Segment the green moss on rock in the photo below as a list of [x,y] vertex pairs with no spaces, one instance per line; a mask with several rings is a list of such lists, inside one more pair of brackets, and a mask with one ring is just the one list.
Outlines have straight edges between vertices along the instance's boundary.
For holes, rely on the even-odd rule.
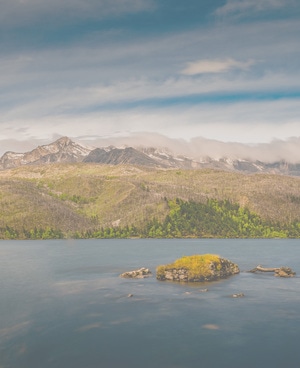
[[209,254],[205,254],[203,255],[199,255],[185,256],[170,264],[158,266],[156,270],[156,278],[162,281],[167,280],[185,282],[197,282],[212,281],[225,278],[240,272],[238,265],[217,255]]

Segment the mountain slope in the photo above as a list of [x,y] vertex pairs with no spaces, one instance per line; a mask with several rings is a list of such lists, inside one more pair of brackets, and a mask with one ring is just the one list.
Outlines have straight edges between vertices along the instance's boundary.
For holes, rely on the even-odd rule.
[[90,219],[75,210],[64,202],[43,190],[33,181],[23,180],[5,180],[0,180],[0,200],[1,208],[5,209],[0,216],[0,228],[12,227],[18,230],[25,229],[29,231],[35,228],[51,228],[58,229],[66,233],[74,231],[78,228],[85,228],[92,224]]
[[0,172],[0,206],[3,210],[0,214],[0,230],[9,227],[20,230],[51,227],[62,230],[66,234],[73,234],[77,231],[84,232],[107,227],[133,225],[138,227],[143,226],[154,218],[162,222],[168,214],[170,209],[166,200],[177,198],[187,201],[191,200],[200,203],[206,203],[208,199],[228,200],[259,215],[262,219],[283,225],[300,219],[300,179],[293,177],[261,174],[249,175],[208,169],[195,170],[161,169],[123,165],[98,165],[86,163],[72,164],[63,164],[25,166]]
[[123,149],[115,148],[109,149],[111,150],[97,148],[89,153],[87,157],[82,161],[88,163],[98,163],[115,165],[124,164],[128,164],[145,166],[150,167],[158,167],[165,166],[154,159],[139,151],[131,147],[127,147]]

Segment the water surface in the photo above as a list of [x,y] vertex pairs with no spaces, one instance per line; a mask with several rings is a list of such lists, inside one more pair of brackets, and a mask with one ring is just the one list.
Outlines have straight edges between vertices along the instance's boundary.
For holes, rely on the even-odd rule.
[[[300,253],[299,240],[139,240],[0,241],[0,368],[67,368],[162,367],[166,368],[215,367],[283,367],[298,368],[300,364]],[[202,285],[159,282],[153,277],[141,280],[131,280],[119,278],[120,273],[144,266],[150,268],[154,272],[157,265],[172,262],[178,257],[198,253],[216,253],[239,264],[242,273],[223,281]],[[277,278],[270,274],[253,274],[245,272],[260,263],[266,267],[291,266],[297,273],[297,277],[290,279]],[[245,293],[245,298],[231,298],[232,293]],[[202,292],[202,288],[208,288],[208,292]]]

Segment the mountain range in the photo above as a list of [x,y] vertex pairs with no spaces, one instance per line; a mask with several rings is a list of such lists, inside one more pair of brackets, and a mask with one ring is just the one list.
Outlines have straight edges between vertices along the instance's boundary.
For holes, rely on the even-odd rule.
[[281,163],[270,165],[249,161],[205,158],[200,160],[173,154],[167,149],[143,147],[115,147],[89,148],[76,143],[66,136],[50,144],[38,147],[29,152],[19,153],[7,152],[0,158],[0,209],[0,239],[34,239],[58,237],[86,237],[177,236],[238,237],[300,237],[300,185],[299,176],[292,176],[291,165]]
[[209,168],[228,171],[248,173],[269,173],[296,176],[300,176],[300,163],[291,163],[284,161],[279,161],[270,163],[259,161],[253,161],[241,158],[235,159],[224,157],[217,159],[208,156],[199,158],[188,157],[171,152],[168,148],[142,147],[116,147],[112,146],[96,148],[84,146],[73,141],[67,137],[63,137],[48,145],[39,146],[31,151],[23,153],[7,152],[0,158],[0,170],[10,169],[25,165],[42,165],[52,163],[93,163],[115,165],[125,164],[141,166],[152,168],[165,168],[196,169]]

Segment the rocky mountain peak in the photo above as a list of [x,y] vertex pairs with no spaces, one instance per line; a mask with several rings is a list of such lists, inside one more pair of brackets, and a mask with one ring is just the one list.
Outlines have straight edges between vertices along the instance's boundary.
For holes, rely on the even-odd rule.
[[120,148],[110,147],[110,149],[97,148],[90,152],[88,156],[84,160],[84,162],[95,163],[110,164],[114,165],[123,164],[128,164],[145,166],[152,167],[160,167],[162,166],[158,161],[139,151],[132,147]]
[[0,159],[0,169],[7,169],[16,167],[24,165],[35,164],[39,164],[55,162],[80,162],[90,153],[91,149],[78,144],[74,142],[68,137],[62,137],[54,142],[47,145],[38,146],[38,147],[29,152],[23,153],[6,152]]
[[72,144],[74,143],[71,139],[66,136],[62,137],[58,139],[54,142],[55,144],[64,147],[62,146],[67,146]]

